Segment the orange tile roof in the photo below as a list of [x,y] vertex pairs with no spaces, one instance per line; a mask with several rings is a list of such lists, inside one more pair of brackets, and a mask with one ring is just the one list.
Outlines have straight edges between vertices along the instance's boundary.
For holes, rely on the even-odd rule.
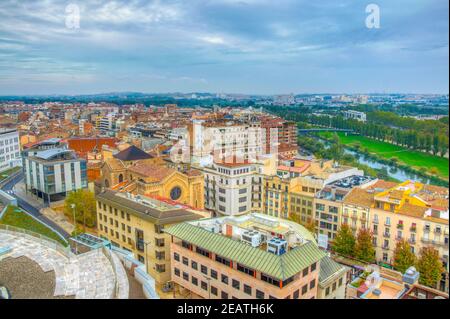
[[371,207],[371,206],[374,201],[374,192],[370,192],[364,189],[358,188],[353,188],[347,195],[344,199],[344,204],[356,205],[358,206]]
[[129,168],[129,171],[146,177],[151,179],[153,181],[161,181],[176,171],[175,169],[169,168],[168,167],[149,164],[139,162]]

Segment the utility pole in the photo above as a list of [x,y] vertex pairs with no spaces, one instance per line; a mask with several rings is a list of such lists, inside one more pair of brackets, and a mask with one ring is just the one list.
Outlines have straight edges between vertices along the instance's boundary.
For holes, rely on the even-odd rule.
[[74,204],[70,204],[71,209],[72,207],[73,213],[73,218],[75,230],[76,231],[77,224],[76,223],[76,205]]

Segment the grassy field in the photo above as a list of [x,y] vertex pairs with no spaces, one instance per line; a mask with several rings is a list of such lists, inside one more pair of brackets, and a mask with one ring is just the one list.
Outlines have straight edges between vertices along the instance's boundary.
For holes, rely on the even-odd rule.
[[[345,135],[345,133],[337,133],[343,145],[353,145],[357,143],[361,144],[361,149],[367,148],[369,152],[388,159],[396,157],[401,162],[418,170],[422,170],[424,169],[428,171],[432,168],[435,167],[438,173],[438,176],[442,178],[448,179],[449,175],[449,159],[403,148],[403,147],[357,135]],[[332,133],[324,132],[322,136],[330,137]]]
[[19,208],[15,206],[10,205],[3,216],[0,220],[0,224],[8,225],[27,230],[40,234],[49,238],[57,241],[63,245],[67,247],[67,244],[60,236],[50,229],[44,225],[28,215]]

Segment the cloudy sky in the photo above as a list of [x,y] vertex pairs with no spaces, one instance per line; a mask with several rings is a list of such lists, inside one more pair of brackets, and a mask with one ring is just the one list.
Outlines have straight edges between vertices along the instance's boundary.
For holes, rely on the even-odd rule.
[[[114,1],[100,0],[79,1],[41,0],[0,0],[0,95],[21,94],[77,94],[125,91],[156,92],[215,92],[264,94],[299,93],[352,93],[385,92],[448,93],[449,82],[448,1],[444,0],[229,0],[127,0]],[[380,28],[366,28],[366,6],[372,2],[380,7]],[[79,28],[74,28],[73,10],[75,4],[80,12]]]

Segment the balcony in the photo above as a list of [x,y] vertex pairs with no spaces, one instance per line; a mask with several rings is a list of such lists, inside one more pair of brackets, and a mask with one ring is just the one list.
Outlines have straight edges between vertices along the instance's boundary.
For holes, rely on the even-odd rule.
[[374,224],[378,225],[379,222],[378,219],[374,219],[373,221],[373,225]]
[[398,241],[404,240],[403,239],[403,237],[401,236],[396,236],[395,240],[396,239]]
[[383,237],[388,238],[390,238],[390,233],[385,233],[387,232],[383,233]]
[[426,233],[429,233],[430,232],[430,228],[428,227],[424,227],[423,231]]
[[403,224],[397,224],[397,229],[401,229],[401,231],[404,227]]
[[415,227],[410,227],[409,231],[410,229],[410,232],[416,232],[417,228]]
[[391,227],[391,224],[386,222],[383,224],[387,227]]
[[387,246],[383,245],[382,248],[384,250],[389,250],[389,246]]
[[428,244],[432,242],[432,240],[428,238],[424,238],[422,237],[421,239],[422,243]]
[[409,244],[413,245],[416,244],[416,240],[411,238],[408,239]]

